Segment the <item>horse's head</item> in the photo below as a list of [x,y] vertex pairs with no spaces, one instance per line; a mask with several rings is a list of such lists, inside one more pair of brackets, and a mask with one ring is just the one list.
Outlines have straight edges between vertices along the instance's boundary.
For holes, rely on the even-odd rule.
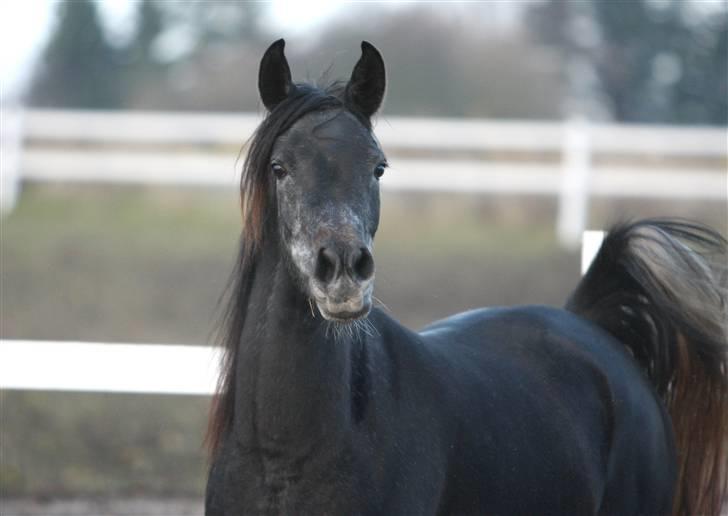
[[[278,224],[283,245],[289,256],[293,272],[300,280],[305,291],[315,302],[321,314],[328,320],[347,321],[364,317],[370,312],[375,268],[372,253],[372,245],[379,219],[379,180],[386,166],[386,159],[371,130],[370,119],[380,106],[385,91],[385,70],[381,55],[371,44],[362,42],[362,54],[347,84],[332,94],[333,102],[301,116],[279,135],[272,146],[268,168],[274,184]],[[283,50],[284,42],[280,39],[268,49],[262,59],[259,74],[259,88],[262,101],[273,117],[278,106],[288,99],[304,93],[305,85],[294,85]]]

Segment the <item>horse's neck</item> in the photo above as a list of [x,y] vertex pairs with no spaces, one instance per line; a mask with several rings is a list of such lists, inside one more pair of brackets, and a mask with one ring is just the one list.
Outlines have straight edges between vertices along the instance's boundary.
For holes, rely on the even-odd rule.
[[246,447],[284,456],[299,456],[311,452],[314,446],[333,444],[350,425],[350,343],[327,337],[322,317],[311,307],[291,276],[276,241],[271,239],[261,250],[258,259],[238,354],[235,423],[238,441]]

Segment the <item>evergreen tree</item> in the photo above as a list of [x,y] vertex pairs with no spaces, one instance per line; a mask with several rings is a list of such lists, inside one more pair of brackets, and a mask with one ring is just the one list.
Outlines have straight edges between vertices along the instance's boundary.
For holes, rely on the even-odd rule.
[[[668,123],[677,124],[728,124],[728,106],[726,98],[726,62],[728,58],[726,47],[728,12],[724,9],[712,19],[689,13],[686,0],[672,0],[658,4],[649,0],[609,1],[590,0],[595,23],[599,30],[600,41],[591,56],[602,91],[609,100],[609,109],[616,120],[626,122]],[[529,21],[542,42],[567,54],[569,50],[566,23],[568,9],[572,4],[567,0],[549,0],[533,7],[529,14]]]
[[99,109],[120,107],[122,102],[122,75],[118,63],[118,53],[106,41],[97,12],[96,4],[91,0],[74,0],[58,2],[58,23],[43,56],[43,61],[33,81],[29,100],[31,105],[46,107],[86,108]]
[[691,123],[697,122],[721,125],[728,125],[728,9],[712,17],[708,18],[698,25],[691,34],[690,44],[684,51],[680,76],[674,87],[674,100],[677,111],[675,115],[679,120]]
[[130,46],[130,49],[135,65],[140,65],[145,68],[157,67],[159,65],[154,58],[153,53],[153,46],[155,41],[163,29],[163,25],[162,14],[158,5],[154,0],[143,0],[139,3],[138,10],[138,17],[137,26],[134,39]]

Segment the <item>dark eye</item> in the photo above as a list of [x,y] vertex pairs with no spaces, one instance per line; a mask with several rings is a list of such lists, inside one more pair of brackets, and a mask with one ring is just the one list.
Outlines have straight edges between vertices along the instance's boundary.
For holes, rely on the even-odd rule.
[[272,163],[271,166],[271,170],[277,179],[280,180],[284,178],[287,174],[287,172],[285,168],[279,164],[277,163]]
[[385,163],[381,163],[375,168],[374,173],[375,177],[378,179],[382,177],[388,165]]

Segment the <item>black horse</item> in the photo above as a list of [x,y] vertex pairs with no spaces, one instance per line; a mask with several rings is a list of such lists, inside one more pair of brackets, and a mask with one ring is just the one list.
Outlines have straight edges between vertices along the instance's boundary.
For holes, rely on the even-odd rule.
[[591,267],[563,309],[535,306],[474,310],[437,322],[416,334],[371,304],[375,265],[371,252],[379,216],[379,180],[388,165],[369,122],[379,107],[385,90],[385,67],[379,52],[367,42],[348,82],[321,88],[292,82],[281,39],[268,48],[259,67],[259,91],[268,113],[251,141],[241,182],[244,227],[240,252],[229,293],[223,371],[210,422],[211,465],[206,496],[207,515],[279,514],[296,515],[669,514],[718,514],[726,486],[728,399],[725,290],[710,267],[706,252],[725,257],[726,243],[719,234],[700,226],[680,221],[650,220],[621,225],[611,230]]

